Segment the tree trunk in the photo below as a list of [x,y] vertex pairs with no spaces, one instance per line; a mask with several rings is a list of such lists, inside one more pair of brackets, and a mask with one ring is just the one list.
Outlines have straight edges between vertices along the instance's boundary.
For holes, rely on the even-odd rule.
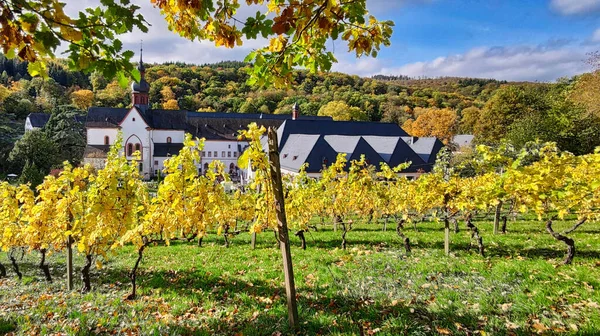
[[197,233],[192,234],[190,237],[187,238],[188,243],[192,241],[197,237]]
[[41,256],[41,260],[39,266],[39,267],[42,271],[45,277],[48,282],[52,282],[51,274],[50,273],[49,266],[45,264],[46,253],[47,251],[46,249],[42,249],[40,250]]
[[138,250],[138,257],[135,263],[134,267],[131,271],[129,275],[129,277],[132,283],[132,292],[128,295],[126,299],[128,300],[132,300],[136,299],[136,282],[137,272],[138,268],[143,256],[143,253],[145,249],[148,245],[149,243],[147,239],[143,238],[144,243]]
[[575,253],[575,247],[574,240],[568,237],[558,233],[554,232],[552,225],[552,220],[548,220],[546,224],[546,231],[554,237],[557,240],[561,241],[567,245],[567,252],[564,259],[562,264],[566,265],[572,263]]
[[485,257],[485,254],[483,240],[479,233],[478,229],[472,222],[471,216],[468,216],[466,221],[466,225],[469,230],[470,228],[471,234],[471,239],[475,239],[477,242],[479,250],[480,255],[484,257]]
[[0,262],[0,278],[6,277],[6,275],[7,275],[5,266]]
[[459,233],[459,223],[457,219],[455,218],[453,218],[452,221],[454,225],[454,233],[457,234]]
[[225,247],[228,248],[229,246],[228,233],[229,229],[229,225],[225,225],[224,227],[223,234]]
[[278,246],[281,244],[281,243],[278,232],[277,230],[273,230]]
[[251,248],[254,250],[256,246],[256,240],[257,236],[256,232],[252,232],[251,237]]
[[388,219],[387,215],[384,219],[384,224],[383,229],[384,233],[387,229],[387,225]]
[[14,255],[15,248],[12,248],[9,254],[9,258],[11,262],[13,269],[17,275],[18,279],[21,280],[22,278],[22,274],[19,269],[16,258]]
[[446,216],[444,219],[444,250],[446,255],[449,255],[450,249],[450,226],[448,217]]
[[402,230],[404,222],[404,220],[402,219],[397,222],[396,232],[399,237],[403,240],[404,246],[406,253],[410,253],[411,251],[410,241],[408,237],[407,236],[403,234]]
[[497,205],[495,211],[494,222],[493,231],[494,235],[498,234],[499,227],[500,215],[503,203],[501,200]]
[[502,217],[502,223],[501,232],[502,234],[506,234],[507,220],[507,216],[505,215],[503,216]]
[[90,269],[92,264],[92,256],[93,255],[89,254],[84,258],[86,258],[86,262],[81,272],[82,272],[82,276],[83,286],[81,290],[82,293],[86,293],[90,291],[91,289],[90,273]]
[[200,238],[199,236],[198,243],[198,247],[202,247],[203,237],[205,236],[201,236]]
[[300,230],[296,232],[295,235],[298,236],[301,241],[301,248],[304,250],[306,250],[306,241],[304,233],[304,230]]
[[333,216],[333,231],[336,232],[337,230],[338,218],[337,216]]
[[343,232],[342,233],[342,249],[345,250],[347,245],[346,236],[347,232],[347,228],[346,224],[342,221],[341,220],[340,224],[342,228]]

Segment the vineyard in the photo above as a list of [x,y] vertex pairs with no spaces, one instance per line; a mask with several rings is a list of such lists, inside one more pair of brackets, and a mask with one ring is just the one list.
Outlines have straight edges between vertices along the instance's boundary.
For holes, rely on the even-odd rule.
[[[473,159],[452,165],[448,152],[441,152],[434,171],[413,180],[401,176],[403,167],[372,167],[364,158],[350,162],[341,154],[335,162],[325,163],[320,180],[310,179],[305,173],[284,178],[283,185],[288,225],[299,247],[293,249],[302,329],[307,333],[391,334],[406,333],[481,333],[582,332],[592,334],[600,327],[598,316],[591,312],[598,309],[598,240],[600,212],[600,152],[577,157],[550,144],[535,144],[516,152],[511,146],[479,147]],[[269,169],[269,159],[260,141],[266,130],[253,125],[241,135],[250,141],[250,147],[240,159],[240,166],[251,165],[255,180],[243,190],[228,194],[219,182],[229,180],[222,165],[214,161],[206,175],[197,174],[203,140],[186,138],[181,153],[165,162],[165,176],[152,196],[135,163],[126,161],[117,145],[110,150],[105,168],[95,171],[90,166],[72,167],[66,163],[59,176],[48,176],[34,192],[26,185],[0,184],[0,245],[11,263],[0,266],[0,286],[1,301],[0,330],[38,333],[65,330],[71,333],[149,332],[176,333],[269,334],[287,330],[279,260],[271,248],[278,238],[277,206]],[[65,292],[64,277],[72,284],[68,262],[71,246],[75,249],[74,263],[81,277],[81,294]],[[22,309],[34,311],[30,321]],[[47,283],[32,280],[41,275]]]

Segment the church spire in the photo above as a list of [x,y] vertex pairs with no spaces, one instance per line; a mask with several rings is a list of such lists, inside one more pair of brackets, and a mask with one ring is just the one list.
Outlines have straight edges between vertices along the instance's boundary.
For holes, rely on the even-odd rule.
[[144,109],[148,107],[149,103],[149,93],[150,87],[149,83],[145,80],[145,68],[143,62],[143,44],[140,47],[140,60],[137,68],[140,73],[140,79],[139,83],[134,82],[131,87],[132,89],[132,104],[139,107]]

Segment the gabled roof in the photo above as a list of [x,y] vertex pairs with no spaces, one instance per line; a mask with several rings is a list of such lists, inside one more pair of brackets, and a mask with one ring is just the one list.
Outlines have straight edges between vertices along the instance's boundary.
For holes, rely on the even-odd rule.
[[419,138],[413,137],[403,137],[403,140],[409,145],[412,150],[416,153],[427,163],[431,164],[435,163],[436,157],[438,152],[444,147],[443,143],[434,137],[423,137]]
[[400,138],[391,155],[389,162],[389,167],[396,167],[401,164],[408,162],[411,162],[411,166],[404,170],[406,172],[415,172],[420,169],[428,171],[426,163],[407,143]]
[[50,114],[42,113],[29,113],[28,117],[31,123],[32,127],[41,128],[45,126],[45,125],[49,120],[51,115]]
[[280,148],[284,145],[287,139],[290,134],[309,134],[332,135],[345,135],[354,136],[358,135],[383,136],[407,136],[407,133],[394,123],[366,122],[344,121],[322,120],[303,120],[285,120],[278,130],[278,136]]
[[120,124],[129,111],[131,109],[123,108],[117,108],[95,107],[91,107],[88,112],[85,124],[86,127],[111,128],[118,128]]
[[367,164],[372,165],[377,169],[379,169],[382,163],[387,163],[369,144],[364,138],[360,137],[355,148],[353,153],[348,159],[348,164],[355,160],[360,160],[364,154]]
[[[287,120],[292,118],[292,114],[253,114],[235,113],[213,112],[194,112],[188,111],[187,114],[188,118],[193,118],[197,117],[202,118],[221,118],[230,119],[234,118],[247,119],[257,119],[282,120]],[[298,119],[301,120],[332,120],[331,117],[320,116],[300,115]]]
[[154,146],[154,156],[157,157],[165,157],[175,155],[177,155],[183,147],[183,143],[155,143]]
[[311,153],[320,137],[319,135],[315,135],[293,134],[289,139],[285,147],[282,148],[280,152],[280,163],[282,168],[297,172],[303,163],[307,162],[308,157]]

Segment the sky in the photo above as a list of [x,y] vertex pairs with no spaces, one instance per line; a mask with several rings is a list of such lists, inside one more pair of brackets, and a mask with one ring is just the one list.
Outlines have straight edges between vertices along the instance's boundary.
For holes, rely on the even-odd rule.
[[[600,0],[367,0],[367,6],[370,12],[380,20],[391,20],[395,22],[391,46],[382,49],[377,58],[364,57],[357,59],[354,53],[349,53],[342,41],[330,42],[329,48],[339,61],[331,70],[363,76],[370,76],[379,74],[435,77],[448,76],[475,77],[514,81],[537,81],[552,82],[562,77],[575,75],[592,70],[586,63],[587,53],[600,50]],[[268,42],[264,39],[244,41],[244,46],[232,49],[218,48],[208,41],[189,41],[170,31],[159,10],[153,7],[149,0],[131,0],[141,7],[141,12],[151,25],[147,34],[137,31],[121,36],[125,48],[138,52],[140,43],[143,38],[144,62],[155,62],[178,61],[197,64],[212,63],[225,60],[242,60],[254,48],[261,47]],[[88,6],[96,7],[100,0],[67,0],[65,10],[71,15]],[[259,8],[253,7],[242,7],[237,17],[246,17],[256,12]]]

